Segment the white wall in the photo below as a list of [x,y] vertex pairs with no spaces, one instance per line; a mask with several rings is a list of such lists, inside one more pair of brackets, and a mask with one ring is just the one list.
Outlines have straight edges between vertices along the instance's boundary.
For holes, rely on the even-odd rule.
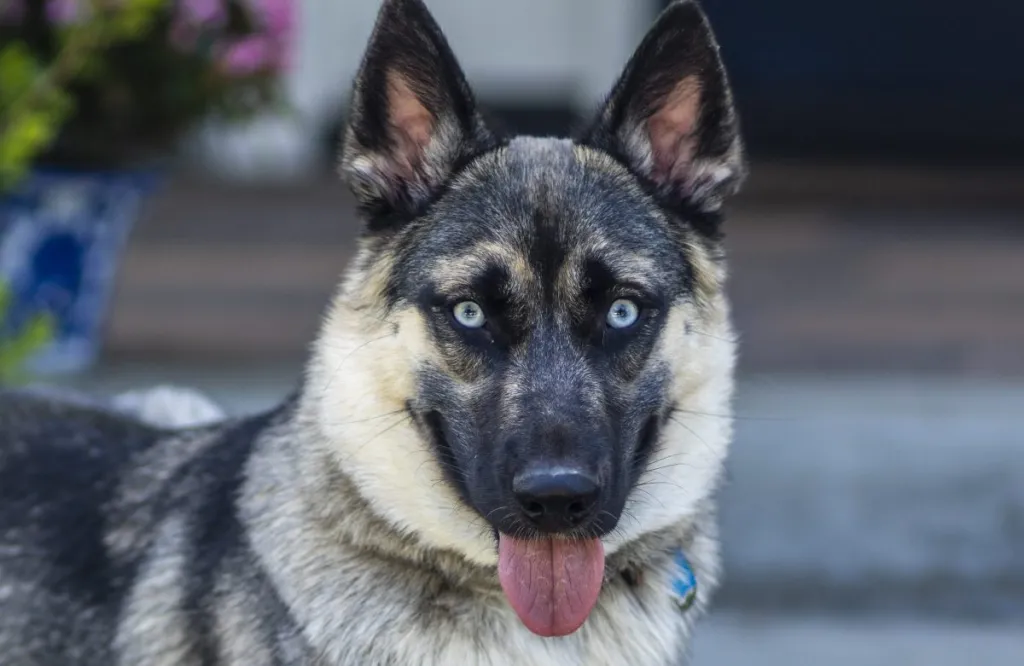
[[[656,13],[656,4],[651,0],[427,0],[479,95],[491,101],[513,98],[519,101],[550,99],[561,102],[569,99],[582,108],[589,108],[606,92]],[[302,0],[295,65],[287,81],[288,96],[298,114],[290,119],[263,118],[246,128],[210,127],[200,134],[195,145],[200,159],[219,172],[235,177],[299,176],[313,167],[324,127],[344,105],[381,0]]]

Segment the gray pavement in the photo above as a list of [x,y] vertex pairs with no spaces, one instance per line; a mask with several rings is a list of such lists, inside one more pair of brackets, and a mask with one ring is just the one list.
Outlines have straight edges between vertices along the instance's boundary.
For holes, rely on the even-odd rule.
[[694,666],[1019,666],[1024,663],[1024,626],[1007,624],[974,625],[961,623],[926,622],[886,619],[854,620],[831,617],[804,618],[791,616],[758,618],[726,613],[712,616],[698,626],[695,641]]
[[722,495],[722,521],[728,582],[721,601],[742,607],[826,607],[839,610],[922,609],[933,615],[981,617],[1024,616],[1024,382],[906,378],[765,378],[742,381],[737,404],[736,443],[729,464],[729,482]]

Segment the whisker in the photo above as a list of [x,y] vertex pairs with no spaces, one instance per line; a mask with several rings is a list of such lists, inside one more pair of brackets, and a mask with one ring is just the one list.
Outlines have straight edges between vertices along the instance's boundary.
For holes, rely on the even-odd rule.
[[407,411],[404,409],[398,409],[375,416],[356,419],[348,421],[334,422],[336,421],[327,421],[327,424],[337,427],[364,423],[404,413]]
[[655,499],[654,495],[646,491],[646,486],[665,485],[681,490],[684,489],[682,484],[666,480],[648,480],[636,486],[639,489],[643,489],[650,498]]
[[662,508],[666,508],[665,507],[664,503],[651,493],[641,486],[645,484],[634,486],[634,491],[639,491],[643,493],[647,498],[653,501],[658,503]]
[[324,387],[320,397],[322,397],[332,385],[335,377],[338,376],[344,365],[353,355],[373,343],[393,337],[395,333],[390,333],[369,340],[357,346],[348,353],[338,362],[338,366],[331,374],[326,385]]
[[388,426],[363,443],[356,449],[349,454],[348,458],[350,459],[357,455],[367,446],[377,439],[396,427],[403,424],[403,423],[411,421],[411,416],[407,415],[403,418],[397,419],[396,422]]
[[713,418],[731,419],[747,421],[760,421],[783,422],[792,421],[792,418],[765,416],[756,416],[740,414],[724,414],[708,412],[704,412],[677,407],[673,407],[669,412],[670,415],[676,412],[689,415]]
[[654,474],[677,468],[700,469],[700,468],[691,464],[682,462],[677,462],[658,466],[656,467],[645,469],[646,472]]
[[669,415],[669,419],[685,429],[703,444],[711,456],[715,456],[714,450],[707,441],[688,425],[673,416]]
[[703,331],[696,329],[691,329],[690,334],[700,335],[712,339],[733,344],[739,343],[739,337],[737,336],[730,338],[719,336]]

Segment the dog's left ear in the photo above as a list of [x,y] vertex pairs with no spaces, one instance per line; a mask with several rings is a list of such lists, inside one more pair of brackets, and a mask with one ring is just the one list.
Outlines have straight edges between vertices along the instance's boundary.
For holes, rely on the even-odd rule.
[[480,119],[470,88],[442,32],[421,0],[384,0],[355,84],[341,158],[341,171],[363,208],[371,211],[371,224],[413,214],[439,190],[460,162],[492,146],[495,140]]
[[705,15],[695,0],[678,0],[666,9],[640,44],[592,125],[582,138],[582,143],[607,151],[622,160],[638,175],[652,185],[654,192],[669,206],[689,206],[705,212],[713,212],[720,208],[725,198],[736,191],[745,173],[745,168],[737,118],[717,44]]

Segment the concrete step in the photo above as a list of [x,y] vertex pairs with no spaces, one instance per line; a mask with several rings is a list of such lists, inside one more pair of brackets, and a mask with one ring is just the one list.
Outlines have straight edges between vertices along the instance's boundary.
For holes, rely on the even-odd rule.
[[854,620],[837,617],[753,616],[730,613],[713,613],[696,630],[693,666],[880,666],[963,666],[967,664],[982,664],[986,666],[1020,666],[1024,661],[1024,631],[1019,624],[974,624],[898,619],[887,617]]
[[727,578],[720,601],[739,607],[831,608],[836,610],[921,609],[946,616],[1024,616],[1024,383],[908,378],[827,378],[761,377],[742,382],[737,403],[737,435],[721,504]]

